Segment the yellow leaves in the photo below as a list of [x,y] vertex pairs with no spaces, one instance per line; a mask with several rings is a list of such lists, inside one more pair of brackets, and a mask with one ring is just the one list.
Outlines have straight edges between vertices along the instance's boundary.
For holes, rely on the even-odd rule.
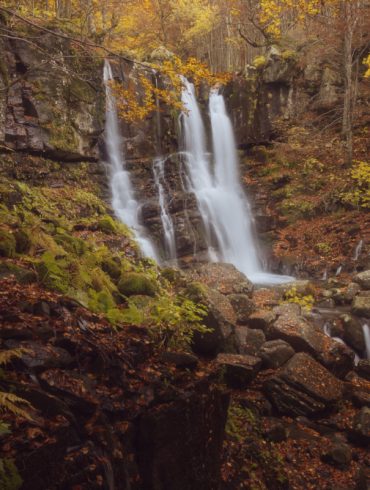
[[152,112],[158,108],[158,102],[180,111],[183,109],[180,96],[183,85],[181,80],[181,76],[191,79],[197,87],[202,83],[212,86],[217,84],[222,85],[228,82],[230,78],[231,74],[212,74],[206,66],[195,58],[189,58],[185,63],[178,56],[173,56],[170,60],[166,60],[160,65],[151,64],[151,69],[160,73],[162,79],[167,79],[166,88],[162,88],[154,85],[151,80],[151,76],[139,75],[139,82],[136,86],[133,82],[126,88],[116,82],[111,82],[112,88],[117,101],[117,105],[119,113],[123,120],[131,123],[142,120]]
[[366,77],[364,78],[370,78],[370,54],[364,59],[363,64],[365,64],[367,67],[367,69],[364,76]]

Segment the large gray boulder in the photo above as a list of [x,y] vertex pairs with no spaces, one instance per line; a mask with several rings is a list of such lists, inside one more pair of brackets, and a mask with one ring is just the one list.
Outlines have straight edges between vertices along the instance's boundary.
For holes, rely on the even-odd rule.
[[369,290],[370,288],[370,270],[367,270],[359,273],[353,278],[354,282],[358,283],[363,289],[365,289]]
[[199,282],[225,295],[236,294],[243,294],[250,295],[253,290],[253,284],[248,280],[246,276],[237,270],[232,264],[220,263],[208,263],[194,266],[188,271],[186,273],[190,280]]
[[278,340],[273,340],[265,342],[262,346],[258,353],[261,358],[263,362],[263,367],[275,369],[280,367],[288,361],[295,353],[294,349],[286,342],[280,339]]
[[362,316],[368,318],[370,318],[370,294],[368,295],[360,295],[360,294],[354,298],[351,309],[352,313],[353,313],[358,316]]
[[277,339],[282,339],[292,346],[295,351],[302,351],[310,354],[323,364],[336,375],[344,377],[353,366],[354,356],[353,351],[346,346],[325,335],[320,329],[312,325],[302,317],[292,314],[282,314],[270,327],[267,334],[267,338],[272,340]]
[[298,353],[293,356],[290,361],[281,368],[276,375],[266,381],[263,386],[265,392],[279,413],[294,416],[310,416],[319,414],[329,409],[332,409],[341,398],[343,390],[343,384],[321,365],[306,353]]

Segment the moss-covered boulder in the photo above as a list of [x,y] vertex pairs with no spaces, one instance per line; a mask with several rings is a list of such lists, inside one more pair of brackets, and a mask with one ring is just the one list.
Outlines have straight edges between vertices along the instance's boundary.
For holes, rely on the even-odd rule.
[[156,282],[142,273],[130,272],[132,273],[126,273],[120,280],[118,284],[118,288],[121,294],[127,296],[138,295],[151,296],[155,296],[158,289]]
[[16,242],[16,252],[22,254],[26,254],[30,250],[32,243],[30,236],[25,230],[19,229],[14,233],[14,237]]
[[14,257],[16,250],[16,241],[13,234],[5,230],[0,230],[0,256],[3,257]]
[[35,263],[35,267],[37,272],[39,281],[46,287],[57,291],[65,294],[68,290],[69,280],[69,276],[67,272],[63,266],[65,266],[64,261],[58,259],[50,252],[45,252],[42,257],[41,260]]
[[113,219],[113,218],[107,215],[98,220],[97,227],[97,229],[101,231],[108,234],[116,234],[118,230],[117,225]]
[[79,256],[83,255],[87,249],[86,243],[81,239],[77,237],[68,234],[60,230],[54,237],[55,242],[59,245],[63,247],[63,249],[69,252]]
[[36,273],[32,270],[27,269],[16,265],[9,262],[0,262],[0,279],[13,275],[19,283],[24,284],[29,284],[34,282],[38,279]]
[[101,266],[103,271],[108,274],[113,281],[116,281],[120,279],[121,273],[121,263],[119,259],[112,258],[108,258],[108,259],[103,260]]

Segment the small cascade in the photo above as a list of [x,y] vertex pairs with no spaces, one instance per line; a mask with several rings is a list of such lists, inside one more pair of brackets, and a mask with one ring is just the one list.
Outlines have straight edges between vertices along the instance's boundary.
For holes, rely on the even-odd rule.
[[354,261],[358,261],[360,255],[363,247],[363,240],[361,239],[358,243],[356,247],[355,248],[353,259]]
[[337,269],[335,275],[335,276],[339,276],[341,274],[343,266],[341,264]]
[[155,184],[158,192],[158,197],[161,214],[160,214],[164,235],[164,242],[166,255],[166,259],[170,259],[172,261],[176,261],[176,248],[175,231],[171,216],[168,209],[168,202],[165,189],[165,174],[164,167],[166,159],[164,158],[156,158],[153,163],[153,171]]
[[112,206],[117,218],[133,230],[135,238],[138,243],[143,255],[157,260],[157,256],[154,247],[149,239],[146,235],[144,227],[139,222],[139,212],[140,206],[134,195],[129,172],[125,169],[125,163],[123,155],[122,140],[119,128],[119,122],[115,98],[112,93],[110,86],[108,82],[114,78],[110,64],[106,59],[104,66],[104,80],[106,91],[106,110],[105,139],[107,151],[110,175],[110,185],[112,197]]
[[215,89],[210,93],[209,109],[212,129],[212,136],[214,155],[214,161],[212,166],[210,155],[207,151],[204,125],[197,102],[193,85],[184,79],[184,89],[182,93],[182,101],[186,109],[182,115],[182,126],[184,135],[185,161],[187,172],[188,190],[195,194],[205,230],[209,256],[210,260],[216,262],[221,261],[231,263],[251,280],[259,284],[276,284],[292,281],[292,277],[266,273],[262,269],[252,231],[252,219],[250,206],[239,182],[238,161],[232,125],[230,119],[227,114],[223,97]]
[[368,323],[363,323],[362,327],[363,331],[366,348],[366,358],[369,359],[370,359],[370,327]]
[[322,277],[322,281],[327,281],[328,277],[328,273],[326,268],[325,270]]

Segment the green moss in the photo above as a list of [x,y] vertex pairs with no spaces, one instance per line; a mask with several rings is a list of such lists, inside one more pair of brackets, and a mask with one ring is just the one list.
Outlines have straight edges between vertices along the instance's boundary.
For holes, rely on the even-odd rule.
[[58,114],[54,114],[55,116],[50,123],[47,124],[46,128],[49,132],[50,136],[49,143],[56,149],[63,151],[74,152],[78,152],[78,138],[75,131],[70,122],[66,121],[62,121],[58,119]]
[[19,229],[14,233],[14,237],[16,241],[16,249],[17,253],[23,254],[28,253],[31,247],[32,243],[31,239],[29,235],[25,230],[21,229]]
[[145,274],[132,272],[130,273],[126,273],[120,280],[118,284],[118,289],[120,293],[126,296],[137,295],[155,296],[158,289],[157,285],[154,280],[149,278]]
[[22,284],[29,284],[36,281],[37,277],[35,272],[31,270],[18,266],[9,262],[0,262],[0,279],[12,275],[14,275],[17,281]]
[[87,83],[81,80],[77,79],[71,79],[70,83],[66,89],[66,96],[69,101],[73,102],[77,100],[86,103],[93,103],[96,98],[96,93],[94,89]]
[[121,263],[118,258],[118,260],[117,260],[110,258],[106,258],[108,259],[103,260],[101,264],[103,271],[107,273],[113,281],[118,281],[121,275]]
[[206,287],[202,284],[198,282],[193,282],[187,285],[185,292],[186,296],[195,302],[202,302],[204,299],[206,295]]
[[161,276],[165,278],[168,281],[173,284],[176,284],[180,282],[182,278],[182,274],[180,270],[171,268],[165,268],[161,270]]
[[98,229],[103,232],[109,234],[116,234],[118,230],[117,225],[113,219],[113,218],[107,215],[101,218],[100,218],[97,224]]
[[83,255],[87,251],[87,246],[85,242],[81,239],[68,234],[64,232],[59,232],[54,238],[55,242],[69,252],[75,254],[79,256]]
[[0,488],[3,490],[17,490],[21,488],[23,482],[13,461],[8,459],[4,459],[0,458]]
[[16,249],[16,241],[13,234],[9,232],[4,230],[0,230],[0,256],[3,257],[14,257]]
[[39,280],[45,287],[55,290],[62,293],[67,293],[68,289],[69,281],[69,275],[65,269],[66,263],[59,259],[59,260],[50,252],[45,252],[42,256],[41,260],[35,263],[35,265]]

